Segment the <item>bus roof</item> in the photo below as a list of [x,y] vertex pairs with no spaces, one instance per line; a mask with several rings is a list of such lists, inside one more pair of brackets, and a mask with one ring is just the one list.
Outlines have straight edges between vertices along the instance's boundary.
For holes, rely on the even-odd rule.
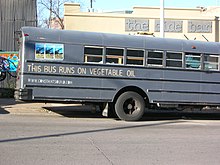
[[68,30],[55,30],[32,27],[23,27],[22,30],[24,34],[28,34],[28,40],[39,42],[53,42],[88,45],[95,46],[121,47],[125,48],[142,49],[150,49],[176,51],[181,51],[195,53],[220,54],[220,44],[217,42],[209,42],[190,40],[173,39],[167,38],[162,38],[143,36],[139,36],[120,34],[103,33],[93,32],[88,32]]

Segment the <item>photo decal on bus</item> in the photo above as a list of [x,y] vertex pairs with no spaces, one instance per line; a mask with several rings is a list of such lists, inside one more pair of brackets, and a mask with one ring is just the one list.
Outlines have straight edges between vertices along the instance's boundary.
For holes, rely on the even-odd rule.
[[50,60],[63,60],[64,58],[64,48],[63,44],[44,43],[36,43],[35,46],[35,59],[39,59],[43,60],[41,59]]

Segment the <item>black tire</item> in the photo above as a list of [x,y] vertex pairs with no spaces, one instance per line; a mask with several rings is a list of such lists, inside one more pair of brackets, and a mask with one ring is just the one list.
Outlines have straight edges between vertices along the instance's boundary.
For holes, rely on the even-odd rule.
[[1,81],[5,80],[6,76],[6,72],[1,72],[0,70],[0,81]]
[[115,111],[114,104],[115,103],[107,103],[109,104],[108,111],[108,117],[111,118],[117,118],[117,115]]
[[115,111],[117,115],[121,120],[130,121],[135,121],[139,120],[143,116],[145,109],[145,103],[143,97],[137,93],[135,92],[129,91],[120,95],[116,101],[115,106]]

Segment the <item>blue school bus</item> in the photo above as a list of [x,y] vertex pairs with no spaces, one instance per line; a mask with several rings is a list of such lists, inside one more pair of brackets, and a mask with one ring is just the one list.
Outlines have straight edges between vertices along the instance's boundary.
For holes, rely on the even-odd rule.
[[63,30],[54,30],[29,27],[23,27],[19,55],[20,60],[15,97],[19,100],[28,101],[42,101],[46,102],[51,101],[90,103],[98,106],[109,114],[115,113],[120,119],[128,121],[135,121],[140,119],[143,115],[146,108],[155,107],[173,107],[180,108],[191,107],[220,106],[220,44],[215,42],[208,42],[148,37],[90,32]]

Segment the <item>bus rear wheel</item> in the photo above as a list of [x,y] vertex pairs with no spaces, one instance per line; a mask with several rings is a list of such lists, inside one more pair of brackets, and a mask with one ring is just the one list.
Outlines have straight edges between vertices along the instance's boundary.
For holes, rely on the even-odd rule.
[[145,108],[145,103],[143,97],[137,93],[135,92],[129,91],[120,95],[116,101],[115,106],[115,111],[117,115],[121,120],[130,121],[135,121],[139,120],[143,116]]

